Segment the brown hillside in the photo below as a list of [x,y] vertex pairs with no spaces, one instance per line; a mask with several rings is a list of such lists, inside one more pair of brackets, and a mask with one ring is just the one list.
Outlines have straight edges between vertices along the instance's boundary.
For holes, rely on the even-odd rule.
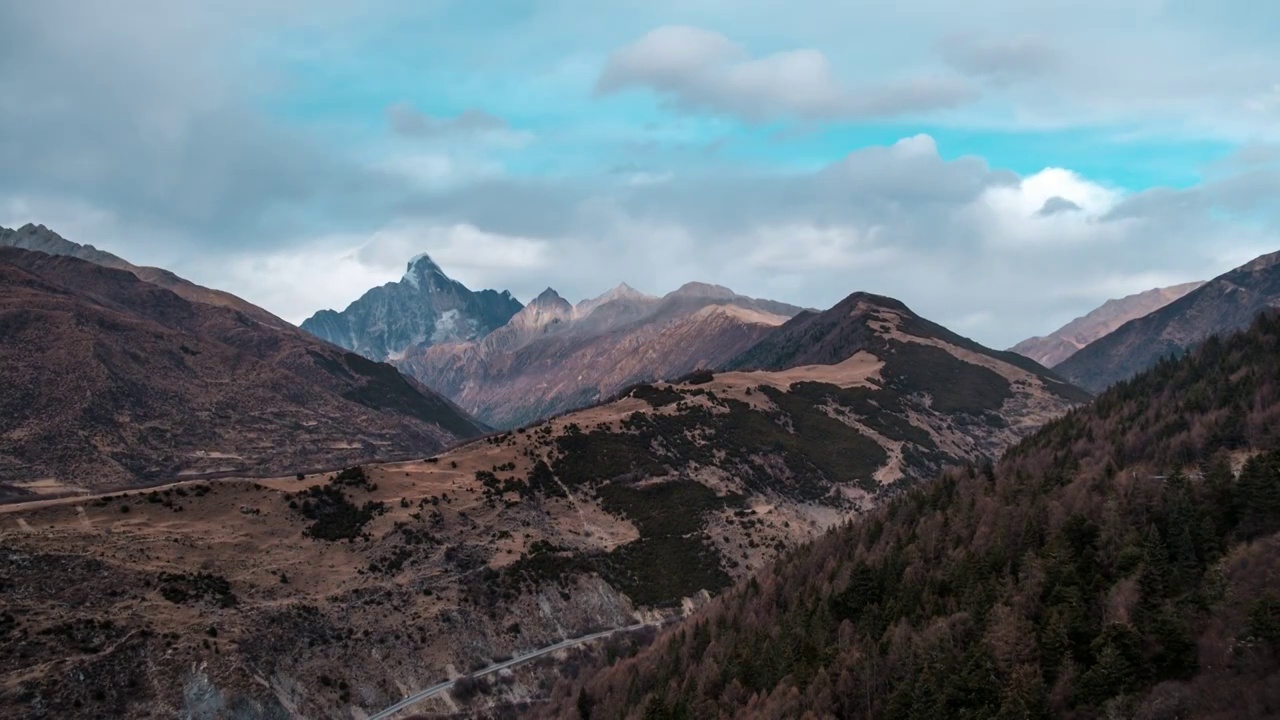
[[9,495],[35,489],[62,491],[143,482],[207,473],[260,474],[339,465],[353,460],[425,454],[480,432],[476,424],[453,405],[387,366],[371,362],[317,340],[289,326],[275,327],[230,307],[193,302],[126,272],[71,258],[0,247],[0,386],[0,479]]

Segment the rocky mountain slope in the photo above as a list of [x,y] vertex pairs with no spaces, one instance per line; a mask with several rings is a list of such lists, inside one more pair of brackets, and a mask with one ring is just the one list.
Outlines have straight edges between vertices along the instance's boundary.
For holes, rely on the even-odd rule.
[[1261,310],[1280,306],[1280,252],[1260,257],[1216,278],[1183,297],[1152,313],[1124,324],[1111,333],[1090,344],[1056,367],[1055,371],[1077,385],[1096,392],[1151,367],[1163,357],[1182,354],[1211,335],[1236,331],[1248,327]]
[[786,304],[740,296],[721,286],[691,283],[661,298],[645,295],[623,285],[598,298],[571,305],[550,288],[513,317],[507,325],[472,343],[441,344],[410,350],[398,364],[405,371],[448,396],[484,422],[496,427],[513,427],[600,401],[639,381],[675,378],[700,368],[716,367],[754,344],[800,309]]
[[[779,362],[778,369],[694,373],[676,383],[637,384],[604,403],[457,447],[436,457],[319,476],[258,481],[230,480],[1,511],[0,596],[11,610],[0,660],[3,713],[52,717],[83,710],[126,717],[189,716],[234,710],[243,718],[345,718],[365,716],[450,676],[598,629],[682,614],[799,544],[818,536],[951,462],[983,461],[1081,396],[1024,358],[1025,369],[928,323],[890,299],[857,295],[806,326],[828,330],[812,337],[826,363]],[[499,678],[492,690],[506,702],[542,697],[557,672],[573,672],[572,656],[558,665],[522,669]],[[475,714],[461,690],[426,702],[420,712]],[[550,294],[531,304],[544,320],[566,311]],[[629,655],[644,643],[628,640],[608,652]],[[697,312],[763,312],[712,304]]]
[[1280,320],[1265,316],[1247,334],[1206,343],[1191,356],[1159,367],[1105,393],[1016,446],[995,466],[951,471],[779,560],[727,592],[630,660],[601,652],[574,681],[562,681],[548,702],[527,706],[530,716],[550,718],[959,718],[1273,718],[1280,706],[1280,484]]
[[482,432],[479,426],[456,406],[394,370],[317,340],[291,326],[265,322],[229,303],[194,302],[132,274],[72,258],[8,247],[0,248],[0,394],[0,481],[9,495],[24,488],[54,491],[161,480],[190,473],[270,473],[338,465],[356,460],[425,454]]
[[505,291],[483,290],[474,292],[447,276],[426,254],[410,259],[403,279],[370,290],[342,311],[322,310],[302,323],[302,329],[330,342],[376,361],[397,360],[412,346],[425,347],[433,344],[476,340],[501,327],[522,308],[521,303]]
[[1112,332],[1128,321],[1144,316],[1167,305],[1204,285],[1203,280],[1162,288],[1154,289],[1117,299],[1108,300],[1101,306],[1087,314],[1074,320],[1048,335],[1030,338],[1015,345],[1010,350],[1026,356],[1047,367],[1053,368],[1090,343]]
[[198,285],[161,268],[135,265],[113,254],[98,249],[91,245],[80,244],[67,240],[43,225],[28,224],[16,230],[0,227],[0,248],[5,246],[42,252],[50,255],[69,256],[107,267],[128,271],[142,280],[169,290],[189,301],[231,308],[263,324],[282,329],[293,327],[288,322],[230,293]]

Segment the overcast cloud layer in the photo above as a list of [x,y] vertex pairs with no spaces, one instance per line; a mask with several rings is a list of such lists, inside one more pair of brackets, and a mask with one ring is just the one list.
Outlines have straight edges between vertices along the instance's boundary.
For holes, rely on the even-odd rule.
[[425,2],[262,1],[48,0],[0,5],[0,223],[42,222],[68,237],[226,289],[296,322],[325,307],[343,307],[369,287],[399,278],[409,257],[427,251],[451,274],[472,287],[507,288],[526,301],[549,284],[574,301],[623,282],[659,294],[694,279],[808,306],[827,307],[857,289],[894,295],[920,313],[999,348],[1053,329],[1111,297],[1214,275],[1280,245],[1280,47],[1265,29],[1280,27],[1280,5],[1231,0],[1193,11],[1158,0],[943,3],[939,0],[866,3],[697,0]]

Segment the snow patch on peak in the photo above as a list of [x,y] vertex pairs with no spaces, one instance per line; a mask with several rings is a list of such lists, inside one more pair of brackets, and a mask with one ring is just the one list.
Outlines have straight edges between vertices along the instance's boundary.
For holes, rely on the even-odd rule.
[[430,257],[427,253],[421,253],[408,260],[406,271],[402,277],[402,282],[406,282],[417,288],[421,288],[421,278],[430,273],[439,274],[442,278],[446,277],[441,269]]

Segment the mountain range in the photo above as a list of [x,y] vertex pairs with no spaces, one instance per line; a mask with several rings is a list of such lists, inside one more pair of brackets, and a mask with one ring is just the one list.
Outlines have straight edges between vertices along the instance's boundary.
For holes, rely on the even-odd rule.
[[[573,305],[549,288],[524,306],[506,293],[467,291],[425,256],[411,260],[406,274],[325,321],[382,363],[293,327],[235,297],[77,245],[34,226],[0,235],[0,435],[0,543],[0,716],[368,718],[424,688],[453,686],[405,712],[468,717],[828,717],[1265,716],[1280,649],[1270,584],[1280,526],[1277,337],[1273,259],[1261,258],[1099,337],[1054,370],[1016,352],[991,350],[920,316],[894,298],[856,291],[827,310],[804,309],[694,282],[658,298],[624,286]],[[1057,371],[1088,361],[1139,374],[1094,397]],[[1158,293],[1091,316],[1092,333],[1169,295]],[[616,627],[631,631],[523,662],[568,640]],[[1250,332],[1220,338],[1213,327],[1261,311]]]
[[[6,712],[34,696],[55,715],[89,707],[123,716],[217,716],[234,708],[245,718],[344,717],[392,705],[412,689],[436,684],[442,667],[472,668],[603,628],[669,620],[767,566],[772,560],[955,463],[982,463],[1088,396],[1021,356],[983,348],[915,315],[898,300],[857,292],[831,309],[769,324],[780,339],[732,365],[762,369],[700,370],[675,382],[636,383],[604,402],[470,442],[417,461],[348,468],[336,473],[180,485],[14,510],[0,519],[17,529],[0,561],[0,578],[23,590],[7,597],[14,614],[0,668],[18,690],[0,697]],[[701,305],[693,314],[766,313],[734,305],[705,304],[707,289],[693,288],[656,304]],[[574,317],[563,302],[548,294],[529,304],[540,317]],[[548,671],[529,668],[510,687],[537,688]],[[791,346],[800,337],[820,350],[810,355]],[[82,589],[91,589],[95,602],[80,602]],[[597,319],[606,301],[586,314]]]
[[135,265],[113,254],[100,250],[89,244],[80,244],[67,240],[43,225],[27,224],[15,230],[0,227],[0,247],[9,247],[42,252],[51,255],[74,257],[101,266],[127,271],[143,281],[166,289],[192,302],[229,308],[240,312],[265,325],[281,329],[293,328],[289,323],[263,309],[227,292],[200,286],[161,268]]
[[752,346],[802,309],[782,303],[741,296],[724,287],[691,282],[660,298],[640,293],[623,284],[599,297],[572,305],[549,287],[503,327],[478,341],[414,348],[398,364],[404,371],[445,394],[482,421],[499,428],[513,427],[598,402],[637,382],[677,378],[698,369],[715,368]]

